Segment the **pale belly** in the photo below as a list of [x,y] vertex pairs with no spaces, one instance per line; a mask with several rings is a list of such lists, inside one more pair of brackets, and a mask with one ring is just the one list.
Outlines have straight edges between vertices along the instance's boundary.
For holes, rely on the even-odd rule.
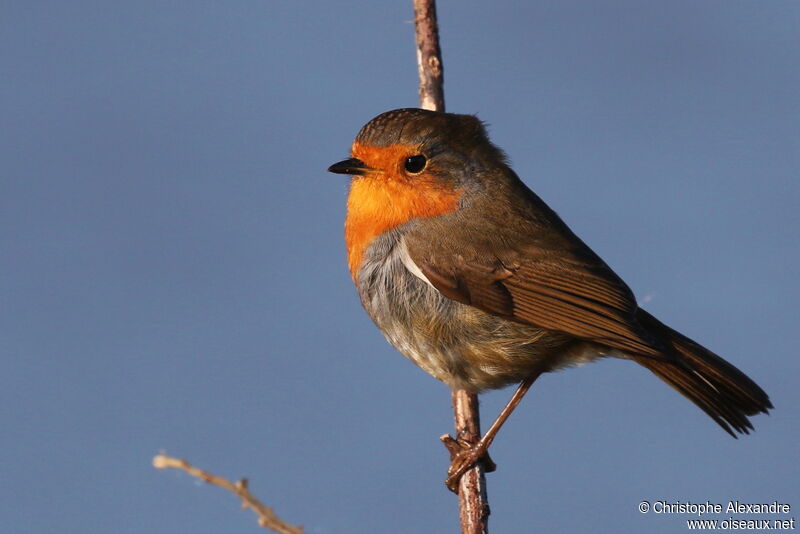
[[[421,368],[452,388],[474,391],[498,388],[521,381],[535,372],[548,371],[589,361],[607,354],[603,347],[558,332],[545,330],[492,315],[470,306],[449,299],[407,269],[401,260],[398,248],[389,243],[379,243],[372,246],[374,260],[368,257],[359,273],[358,288],[364,308],[394,347]],[[382,245],[389,250],[376,248]]]

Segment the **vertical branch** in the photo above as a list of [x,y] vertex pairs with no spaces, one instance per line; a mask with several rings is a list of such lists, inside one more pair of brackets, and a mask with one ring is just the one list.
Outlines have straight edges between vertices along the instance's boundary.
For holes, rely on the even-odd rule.
[[[460,518],[462,534],[486,534],[488,530],[488,517],[490,512],[486,488],[485,469],[484,463],[481,461],[464,473],[460,480],[458,489]],[[480,428],[478,395],[464,390],[452,390],[452,401],[455,418],[456,439],[473,444],[478,442],[481,435]],[[451,454],[451,459],[458,449],[449,445],[447,439],[443,439]]]
[[419,89],[420,107],[428,110],[444,112],[445,108],[443,85],[443,68],[440,51],[436,13],[435,0],[413,0],[415,15],[415,20],[418,68],[420,83]]
[[[443,69],[436,16],[435,0],[414,0],[417,55],[420,84],[419,95],[421,108],[443,112],[445,108],[443,86]],[[489,508],[486,491],[485,472],[482,461],[473,466],[460,479],[458,491],[462,534],[486,534],[488,530],[488,522]],[[480,427],[477,395],[461,390],[452,390],[452,401],[455,418],[456,439],[463,442],[474,444],[480,439]],[[457,451],[456,443],[447,435],[443,440],[453,456]]]

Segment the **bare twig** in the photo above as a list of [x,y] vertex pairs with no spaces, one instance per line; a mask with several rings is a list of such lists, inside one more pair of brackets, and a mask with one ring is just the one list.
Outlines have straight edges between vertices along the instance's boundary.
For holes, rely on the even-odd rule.
[[[460,519],[462,534],[488,534],[488,519],[490,512],[487,495],[485,474],[487,470],[486,463],[491,462],[488,457],[470,469],[460,478],[458,488]],[[464,445],[471,445],[477,443],[481,437],[477,394],[471,393],[464,390],[452,390],[452,396],[457,440],[448,435],[439,437],[450,452],[451,461],[463,449]]]
[[[417,54],[420,84],[419,94],[421,108],[443,112],[445,108],[443,86],[443,69],[436,16],[435,0],[414,0]],[[478,462],[475,466],[467,471],[459,481],[459,503],[462,534],[486,534],[488,530],[489,507],[486,491],[485,469],[482,462]],[[456,440],[446,435],[441,438],[453,457],[460,448],[458,442],[470,444],[476,443],[480,438],[480,427],[477,395],[461,390],[453,390],[452,398],[455,420]]]
[[421,108],[436,111],[445,111],[445,107],[443,87],[443,67],[439,43],[436,13],[435,0],[413,0],[414,5],[418,67],[420,83],[419,95]]
[[181,470],[203,481],[223,488],[237,495],[242,501],[242,507],[252,509],[257,516],[259,525],[272,530],[281,534],[303,534],[303,529],[298,526],[290,525],[279,518],[270,507],[266,506],[250,493],[247,479],[242,479],[234,483],[222,477],[211,474],[189,464],[186,460],[174,458],[161,454],[153,457],[153,466],[159,469],[173,468]]

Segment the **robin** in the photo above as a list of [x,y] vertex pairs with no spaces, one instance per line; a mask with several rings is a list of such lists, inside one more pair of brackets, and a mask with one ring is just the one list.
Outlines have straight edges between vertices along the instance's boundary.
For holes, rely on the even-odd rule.
[[349,269],[364,308],[392,345],[422,369],[454,389],[476,392],[520,384],[514,395],[484,437],[453,460],[446,483],[453,490],[463,472],[485,455],[497,431],[539,374],[605,357],[616,357],[638,362],[698,406],[729,434],[746,433],[753,428],[748,417],[773,407],[766,393],[736,367],[639,308],[630,289],[508,166],[503,152],[489,141],[483,124],[474,116],[407,108],[390,111],[375,117],[360,130],[352,146],[350,158],[330,166],[329,172],[351,175],[345,232]]

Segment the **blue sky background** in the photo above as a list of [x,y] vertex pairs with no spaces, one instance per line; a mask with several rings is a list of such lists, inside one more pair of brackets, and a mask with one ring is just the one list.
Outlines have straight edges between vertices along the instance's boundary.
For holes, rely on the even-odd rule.
[[[356,131],[377,113],[418,103],[411,2],[144,1],[3,2],[0,8],[0,393],[0,521],[3,532],[259,532],[254,520],[230,495],[177,472],[155,471],[149,460],[162,449],[228,478],[250,477],[252,490],[287,519],[315,534],[362,532],[454,532],[457,527],[456,500],[442,485],[448,459],[436,437],[452,429],[449,391],[392,350],[362,311],[347,272],[342,234],[347,180],[324,169],[345,156]],[[489,476],[492,532],[685,532],[685,515],[639,514],[639,501],[785,502],[800,511],[798,348],[800,161],[800,3],[792,2],[673,1],[439,2],[448,111],[478,113],[521,177],[627,281],[647,310],[738,365],[768,391],[777,409],[755,419],[756,434],[734,441],[691,404],[630,361],[607,361],[542,377],[492,447],[499,470]],[[482,396],[485,425],[512,393],[509,389]]]

